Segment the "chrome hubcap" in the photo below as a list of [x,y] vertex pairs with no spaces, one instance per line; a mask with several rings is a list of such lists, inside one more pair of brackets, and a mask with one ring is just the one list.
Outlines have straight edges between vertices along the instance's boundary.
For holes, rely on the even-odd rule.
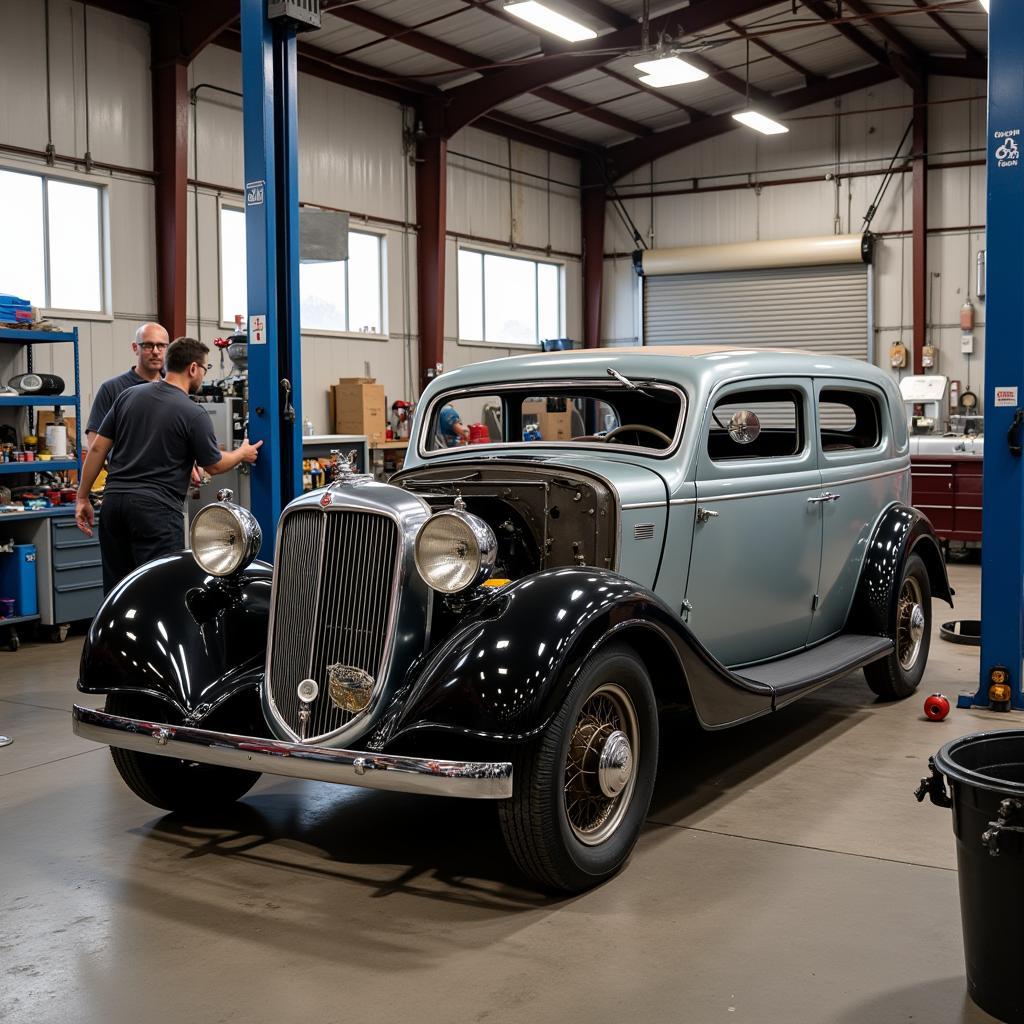
[[631,747],[627,736],[617,729],[606,740],[600,754],[598,772],[598,783],[603,794],[608,797],[615,797],[626,787],[632,775],[633,763]]
[[927,623],[923,603],[923,596],[917,580],[909,576],[903,583],[900,593],[897,617],[897,653],[901,667],[907,671],[913,669],[920,655]]
[[566,760],[564,782],[564,803],[567,819],[577,839],[587,845],[599,845],[615,833],[627,810],[635,787],[635,766],[639,751],[639,732],[636,714],[631,700],[623,688],[614,683],[605,683],[593,692],[581,709],[571,735]]

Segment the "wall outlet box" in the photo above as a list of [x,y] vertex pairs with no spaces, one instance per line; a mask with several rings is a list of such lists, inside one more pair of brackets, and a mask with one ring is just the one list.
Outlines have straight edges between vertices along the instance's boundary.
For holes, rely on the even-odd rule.
[[961,354],[973,354],[974,350],[974,335],[970,333],[966,333],[961,335]]

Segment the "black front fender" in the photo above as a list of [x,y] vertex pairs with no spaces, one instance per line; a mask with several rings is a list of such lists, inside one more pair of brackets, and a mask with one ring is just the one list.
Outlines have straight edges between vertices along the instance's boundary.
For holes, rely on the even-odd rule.
[[184,723],[201,721],[228,698],[246,688],[256,688],[263,678],[270,606],[272,567],[257,560],[236,576],[222,580],[203,572],[188,551],[149,562],[124,579],[106,598],[89,629],[81,658],[78,689],[89,693],[134,692],[158,698],[173,706]]
[[587,656],[599,645],[617,637],[632,645],[647,666],[662,702],[692,703],[702,723],[712,729],[771,711],[772,688],[739,680],[715,661],[676,614],[652,593],[614,572],[582,567],[547,570],[511,584],[488,599],[416,669],[414,680],[373,745],[392,750],[421,730],[439,731],[490,742],[521,742],[543,729],[560,706]]
[[851,612],[848,630],[864,634],[888,636],[892,631],[904,565],[909,556],[916,553],[922,558],[928,571],[932,595],[953,605],[953,591],[949,584],[940,543],[929,520],[918,509],[895,503],[883,512],[868,544]]

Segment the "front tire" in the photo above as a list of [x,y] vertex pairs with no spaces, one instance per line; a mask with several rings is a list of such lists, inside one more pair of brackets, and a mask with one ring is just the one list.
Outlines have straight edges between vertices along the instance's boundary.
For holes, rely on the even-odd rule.
[[926,666],[930,646],[931,628],[931,599],[930,582],[926,566],[918,555],[912,554],[905,562],[890,635],[894,641],[894,651],[886,658],[865,666],[865,676],[871,690],[883,700],[903,699],[912,695],[917,690]]
[[[164,756],[145,754],[132,750],[110,747],[111,755],[118,773],[131,790],[143,800],[160,809],[185,813],[200,814],[231,804],[248,792],[260,777],[260,773],[214,765],[200,764]],[[112,693],[107,696],[104,709],[108,713],[125,717],[168,720],[166,704],[154,709],[151,702],[132,694]]]
[[655,695],[645,666],[629,647],[614,645],[597,650],[585,663],[565,701],[545,732],[521,751],[514,761],[514,797],[499,806],[500,824],[508,848],[521,871],[548,889],[569,892],[583,891],[604,881],[619,869],[631,853],[647,813],[653,791],[658,757],[658,721]]

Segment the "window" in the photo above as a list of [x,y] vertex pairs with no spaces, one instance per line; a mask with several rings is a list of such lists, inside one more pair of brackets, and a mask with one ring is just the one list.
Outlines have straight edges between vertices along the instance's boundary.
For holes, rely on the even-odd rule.
[[881,418],[879,402],[875,397],[861,392],[832,389],[822,389],[819,398],[819,412],[822,452],[829,453],[861,449],[873,449],[881,443]]
[[715,404],[712,411],[712,422],[708,440],[708,453],[713,461],[786,457],[799,454],[804,449],[802,423],[802,401],[799,392],[780,389],[750,390],[730,393]]
[[103,188],[30,173],[0,170],[0,218],[7,244],[0,247],[0,291],[28,299],[34,305],[46,308],[90,312],[104,312],[105,235],[103,224]]
[[[299,264],[300,326],[303,331],[384,333],[383,302],[383,239],[375,234],[351,231],[348,236],[349,260]],[[245,215],[243,209],[222,205],[221,210],[221,318],[224,323],[232,323],[236,314],[246,315],[247,295],[245,256]]]
[[542,339],[559,337],[562,333],[562,268],[556,264],[460,248],[458,262],[459,339],[510,345],[535,345]]

